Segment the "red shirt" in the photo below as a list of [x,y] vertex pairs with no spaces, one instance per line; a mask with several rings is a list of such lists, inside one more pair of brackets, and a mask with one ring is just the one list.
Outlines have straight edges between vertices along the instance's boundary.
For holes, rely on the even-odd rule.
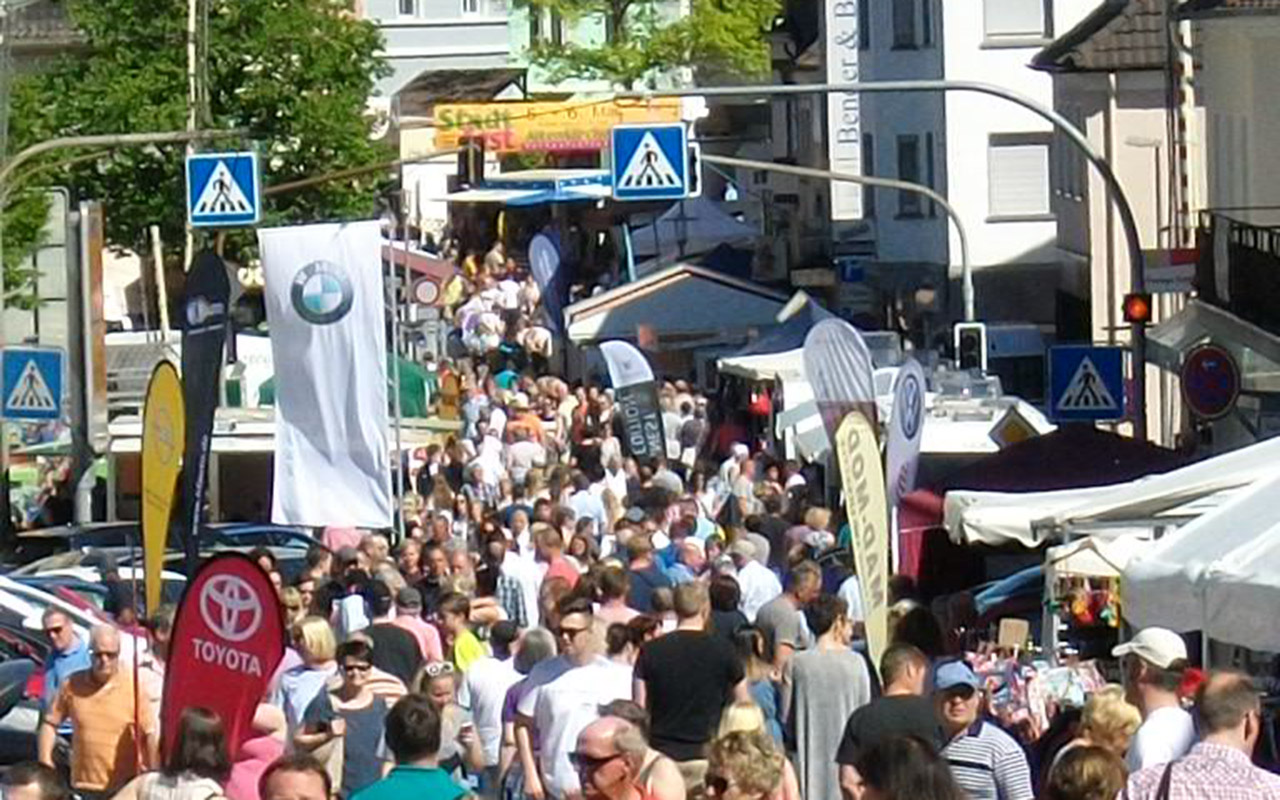
[[580,573],[567,559],[562,556],[558,556],[549,561],[547,572],[545,573],[544,580],[556,577],[564,579],[572,590],[580,578]]

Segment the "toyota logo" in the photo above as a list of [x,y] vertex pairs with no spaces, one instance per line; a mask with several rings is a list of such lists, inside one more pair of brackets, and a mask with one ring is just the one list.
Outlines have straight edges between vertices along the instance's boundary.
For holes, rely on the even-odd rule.
[[246,580],[232,575],[220,575],[210,579],[202,589],[199,600],[199,607],[202,618],[210,630],[229,642],[241,642],[253,636],[260,627],[263,617],[263,610],[255,592]]

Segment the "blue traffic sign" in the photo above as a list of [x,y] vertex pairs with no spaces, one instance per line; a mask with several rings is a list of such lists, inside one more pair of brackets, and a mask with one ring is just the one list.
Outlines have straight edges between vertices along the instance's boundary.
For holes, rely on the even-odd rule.
[[0,355],[3,384],[0,390],[4,405],[0,409],[0,418],[16,420],[55,420],[61,417],[65,355],[61,349],[34,347],[7,347]]
[[258,155],[253,152],[232,152],[228,153],[204,153],[188,156],[186,164],[188,218],[192,227],[233,227],[254,225],[260,220],[261,189]]
[[625,201],[679,200],[688,196],[690,189],[689,162],[689,146],[686,126],[682,123],[614,126],[611,133],[612,173],[613,197]]
[[1123,419],[1125,412],[1124,359],[1125,349],[1120,347],[1058,346],[1050,349],[1050,418],[1059,421],[1094,421]]

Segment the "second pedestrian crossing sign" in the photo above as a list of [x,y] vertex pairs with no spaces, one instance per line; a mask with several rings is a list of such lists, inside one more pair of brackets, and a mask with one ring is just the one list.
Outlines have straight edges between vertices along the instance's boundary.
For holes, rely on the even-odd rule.
[[61,417],[63,381],[65,366],[64,352],[60,349],[44,347],[6,347],[0,355],[0,372],[3,376],[0,392],[0,418],[15,420],[56,420]]
[[225,153],[202,153],[189,156],[186,163],[188,217],[192,227],[234,227],[255,225],[259,220],[261,209],[261,190],[258,155],[253,152],[229,152]]
[[688,128],[682,123],[659,124],[614,126],[611,133],[612,173],[613,197],[618,200],[629,201],[674,200],[686,198],[690,191]]
[[1118,347],[1058,346],[1050,350],[1050,418],[1060,421],[1098,421],[1123,419],[1125,412],[1124,359],[1125,349]]

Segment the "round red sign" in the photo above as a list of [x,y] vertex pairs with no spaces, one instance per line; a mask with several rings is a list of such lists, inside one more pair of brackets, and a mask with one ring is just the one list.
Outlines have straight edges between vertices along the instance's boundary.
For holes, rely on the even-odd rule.
[[1206,344],[1195,348],[1185,356],[1181,372],[1182,392],[1187,405],[1197,417],[1210,420],[1224,416],[1234,407],[1239,395],[1241,382],[1238,366],[1228,351],[1218,345]]

